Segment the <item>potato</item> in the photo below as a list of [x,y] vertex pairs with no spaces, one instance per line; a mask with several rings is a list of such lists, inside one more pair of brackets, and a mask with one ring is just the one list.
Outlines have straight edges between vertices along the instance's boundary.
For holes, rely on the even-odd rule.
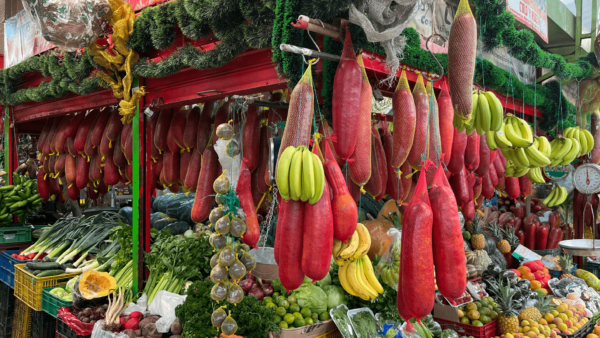
[[177,336],[181,335],[182,331],[182,327],[180,323],[179,319],[176,319],[171,325],[170,329],[172,334],[176,336]]
[[135,330],[129,329],[127,329],[122,332],[122,333],[126,334],[129,338],[134,338],[136,337]]
[[153,323],[151,319],[151,318],[148,317],[146,318],[141,321],[140,321],[139,325],[139,329],[141,330],[147,325],[151,323]]
[[160,333],[157,331],[156,324],[152,323],[149,324],[148,324],[142,329],[142,333],[144,337],[153,338],[162,338],[162,333]]

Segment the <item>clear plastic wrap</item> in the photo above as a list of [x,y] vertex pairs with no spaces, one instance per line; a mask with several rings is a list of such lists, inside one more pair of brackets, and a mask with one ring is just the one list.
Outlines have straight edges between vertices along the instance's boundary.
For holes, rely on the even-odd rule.
[[390,244],[383,254],[376,268],[376,274],[381,276],[383,281],[395,290],[397,291],[400,265],[401,241],[401,230],[394,228],[390,228],[387,232],[387,236],[392,237]]
[[157,315],[161,317],[155,324],[159,333],[165,333],[169,332],[171,324],[178,318],[175,315],[175,308],[185,302],[187,295],[180,295],[163,290],[158,292],[156,296],[148,308],[149,312],[153,315]]
[[97,40],[99,36],[103,33],[108,23],[104,17],[110,10],[110,4],[108,0],[52,0],[36,1],[28,0],[23,2],[24,7],[33,17],[33,21],[42,34],[45,40],[64,50],[73,52],[77,49],[86,47],[91,43]]

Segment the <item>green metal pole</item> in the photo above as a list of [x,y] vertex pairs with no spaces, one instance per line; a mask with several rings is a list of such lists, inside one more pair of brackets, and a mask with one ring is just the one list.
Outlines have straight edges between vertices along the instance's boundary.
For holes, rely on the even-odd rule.
[[574,54],[575,58],[579,57],[580,53],[581,54],[580,50],[581,45],[582,25],[582,0],[576,0],[576,17],[575,38],[575,47]]
[[[140,235],[140,228],[139,226],[141,201],[140,178],[140,156],[139,152],[140,146],[140,141],[139,137],[140,133],[140,127],[139,120],[140,108],[138,102],[136,110],[136,113],[133,119],[132,138],[133,161],[132,166],[132,189],[133,211],[132,238],[133,272],[134,270],[133,277],[132,289],[134,296],[140,291],[139,288],[144,277],[140,267],[142,263],[140,254],[143,250],[140,250],[141,243],[139,233]],[[139,86],[139,78],[135,77],[133,81],[132,88],[135,88]]]
[[591,52],[594,52],[594,42],[596,37],[597,13],[597,0],[592,0],[592,11],[590,35],[591,41]]

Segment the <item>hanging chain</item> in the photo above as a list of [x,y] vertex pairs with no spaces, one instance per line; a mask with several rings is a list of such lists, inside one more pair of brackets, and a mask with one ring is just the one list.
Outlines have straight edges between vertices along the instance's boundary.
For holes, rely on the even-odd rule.
[[275,185],[273,188],[273,196],[272,198],[273,200],[269,209],[267,216],[263,222],[264,235],[261,234],[261,237],[263,237],[262,246],[263,248],[266,244],[271,225],[271,221],[274,213],[275,207],[277,204],[277,195],[278,189]]

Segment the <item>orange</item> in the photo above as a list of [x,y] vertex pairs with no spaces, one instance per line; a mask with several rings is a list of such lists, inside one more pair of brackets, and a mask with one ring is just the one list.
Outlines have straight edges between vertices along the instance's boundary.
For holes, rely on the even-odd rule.
[[520,267],[516,269],[523,275],[527,273],[531,273],[531,271],[528,267],[524,266],[520,266]]
[[540,281],[534,280],[529,281],[531,282],[531,290],[533,290],[541,288],[541,284]]

